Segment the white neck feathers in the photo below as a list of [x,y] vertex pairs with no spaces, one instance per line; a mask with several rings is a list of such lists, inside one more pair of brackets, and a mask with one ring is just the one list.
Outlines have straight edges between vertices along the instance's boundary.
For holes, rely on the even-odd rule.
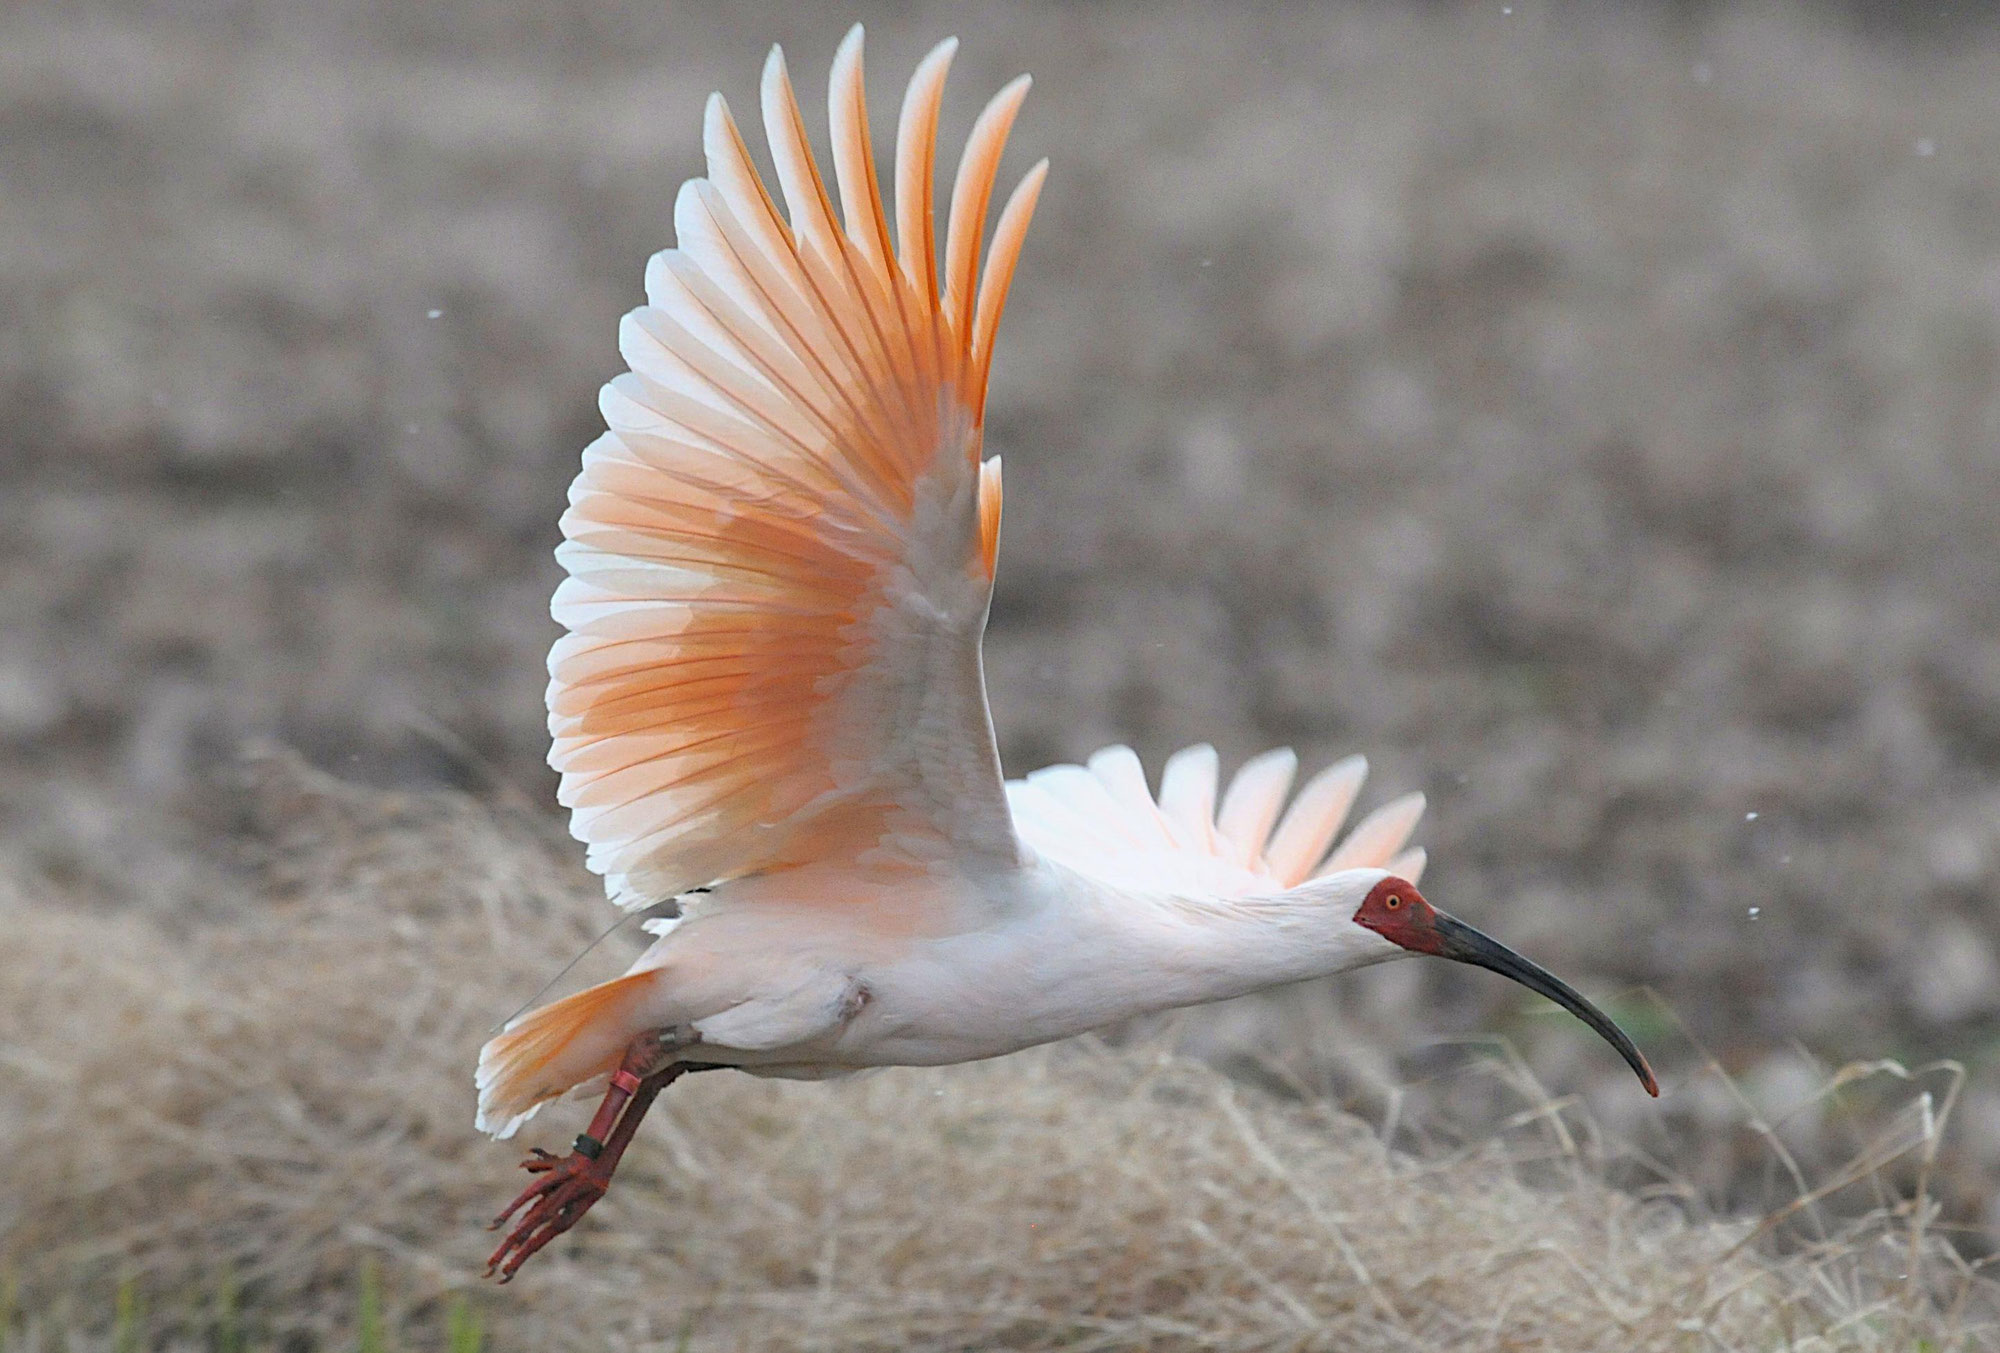
[[1404,955],[1405,951],[1351,919],[1369,890],[1384,875],[1382,870],[1351,870],[1281,893],[1263,896],[1190,898],[1123,889],[1053,866],[1064,874],[1066,928],[1084,960],[1097,965],[1091,980],[1118,988],[1135,1014],[1227,999],[1276,985],[1337,973]]

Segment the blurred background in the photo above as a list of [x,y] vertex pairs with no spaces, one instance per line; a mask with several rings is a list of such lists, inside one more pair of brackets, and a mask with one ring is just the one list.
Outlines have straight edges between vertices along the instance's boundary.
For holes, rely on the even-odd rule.
[[[906,71],[937,38],[958,34],[946,145],[1005,77],[1036,75],[1010,163],[1054,160],[1002,337],[987,437],[1010,477],[988,676],[1009,773],[1126,740],[1148,760],[1208,739],[1231,761],[1288,742],[1310,767],[1361,750],[1377,768],[1366,802],[1426,790],[1427,894],[1604,997],[1676,1074],[1711,1052],[1768,1116],[1799,1106],[1847,1058],[1960,1059],[1972,1073],[1941,1170],[1954,1218],[2000,1226],[2000,551],[2000,26],[1976,5],[1187,4],[625,5],[566,0],[71,0],[0,8],[0,864],[51,916],[125,909],[201,918],[248,831],[217,788],[249,740],[276,739],[340,778],[396,788],[458,787],[554,816],[541,702],[557,518],[649,253],[670,243],[674,189],[697,172],[700,104],[717,87],[753,122],[757,69],[775,39],[811,100],[846,23],[867,20],[878,132],[887,137]],[[1717,1195],[1736,1188],[1726,1144],[1700,1135],[1738,1110],[1694,1083],[1656,1112],[1613,1058],[1498,980],[1412,963],[1196,1020],[1191,1044],[1352,1095],[1472,1055],[1438,1040],[1504,1034],[1554,1090],[1583,1092],[1612,1127],[1708,1144]],[[1802,1151],[1838,1127],[1810,1108],[1786,1120]],[[496,1018],[528,993],[491,992]]]

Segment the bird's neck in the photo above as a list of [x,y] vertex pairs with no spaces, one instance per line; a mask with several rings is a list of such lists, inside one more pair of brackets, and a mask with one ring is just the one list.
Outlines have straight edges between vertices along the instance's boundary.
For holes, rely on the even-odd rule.
[[1100,980],[1130,987],[1135,1013],[1224,1000],[1277,985],[1333,974],[1400,956],[1404,951],[1351,921],[1357,902],[1321,887],[1251,898],[1187,897],[1116,889],[1092,883],[1085,923],[1105,966]]

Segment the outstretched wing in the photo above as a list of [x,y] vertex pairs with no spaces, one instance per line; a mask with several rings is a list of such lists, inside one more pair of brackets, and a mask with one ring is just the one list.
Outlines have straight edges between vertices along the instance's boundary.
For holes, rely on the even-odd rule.
[[1212,746],[1188,746],[1167,761],[1157,801],[1149,791],[1140,760],[1129,747],[1112,746],[1095,753],[1085,766],[1053,765],[1005,786],[1019,839],[1037,852],[1076,871],[1125,887],[1190,895],[1239,896],[1282,891],[1323,875],[1351,868],[1384,868],[1415,883],[1427,859],[1422,848],[1404,849],[1426,804],[1422,793],[1408,794],[1377,809],[1356,825],[1336,848],[1333,843],[1367,775],[1366,761],[1357,755],[1335,763],[1308,781],[1285,808],[1298,760],[1290,748],[1268,751],[1243,764],[1217,805],[1218,759]]
[[1032,168],[1002,209],[982,271],[978,255],[1002,147],[1029,83],[1018,78],[990,102],[969,135],[952,196],[940,287],[931,202],[937,120],[954,41],[941,44],[915,70],[903,105],[895,170],[895,246],[868,141],[858,25],[838,50],[829,92],[838,222],[778,50],[765,65],[760,101],[786,212],[779,214],[720,95],[711,96],[703,129],[708,175],[683,184],[674,209],[678,245],[650,261],[648,302],[622,322],[620,348],[631,369],[605,387],[600,402],[609,430],[585,451],[557,553],[568,574],[551,607],[568,633],[553,646],[547,699],[560,799],[615,903],[637,907],[712,881],[809,862],[867,857],[879,865],[1015,850],[983,688],[979,644],[988,608],[1000,510],[999,460],[980,464],[984,395],[997,322],[1047,163]]

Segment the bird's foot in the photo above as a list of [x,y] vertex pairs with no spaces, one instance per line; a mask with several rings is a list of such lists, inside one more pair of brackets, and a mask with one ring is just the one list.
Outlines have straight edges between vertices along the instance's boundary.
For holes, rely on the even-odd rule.
[[489,1260],[486,1276],[509,1281],[525,1261],[566,1231],[606,1193],[619,1161],[652,1103],[664,1087],[690,1071],[718,1069],[715,1063],[672,1063],[671,1053],[699,1039],[690,1032],[666,1030],[635,1037],[611,1082],[588,1130],[577,1138],[575,1149],[563,1158],[536,1147],[522,1166],[537,1176],[488,1227],[497,1230],[524,1207],[528,1208]]
[[489,1228],[496,1230],[525,1205],[528,1209],[489,1259],[486,1276],[498,1275],[502,1284],[510,1280],[526,1260],[567,1230],[608,1191],[614,1161],[607,1162],[600,1151],[576,1150],[561,1158],[537,1147],[521,1166],[537,1177],[494,1220]]

